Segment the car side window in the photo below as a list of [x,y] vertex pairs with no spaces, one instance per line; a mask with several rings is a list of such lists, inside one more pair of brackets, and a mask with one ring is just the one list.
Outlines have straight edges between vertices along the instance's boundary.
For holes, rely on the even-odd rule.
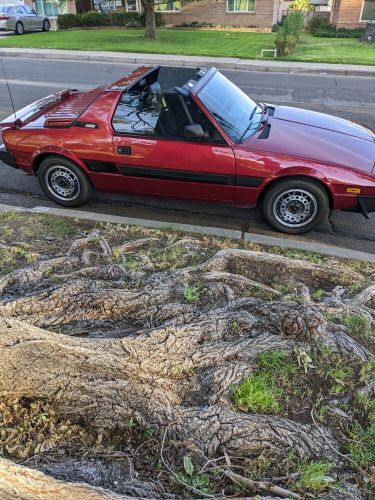
[[[120,100],[113,117],[112,124],[115,131],[122,134],[130,134],[151,135],[158,137],[187,140],[184,135],[184,129],[190,122],[183,104],[180,97],[176,94],[170,93],[128,92],[124,92]],[[198,140],[201,142],[217,142],[222,143],[223,139],[214,127],[197,106],[189,97],[185,102],[186,107],[191,117],[193,122],[201,125],[205,133],[205,137]]]
[[26,6],[23,7],[23,8],[25,12],[29,15],[36,15],[35,11],[30,7]]
[[121,133],[148,135],[154,135],[160,111],[151,100],[148,93],[135,91],[137,92],[124,92],[121,97],[113,117],[112,122],[113,127],[116,132]]
[[191,97],[187,97],[189,98],[185,98],[185,102],[191,117],[194,123],[200,125],[206,134],[206,141],[213,142],[222,143],[226,144],[225,140],[222,137],[215,127],[205,115]]
[[24,15],[26,13],[25,9],[21,7],[17,7],[16,9],[16,13],[19,15]]

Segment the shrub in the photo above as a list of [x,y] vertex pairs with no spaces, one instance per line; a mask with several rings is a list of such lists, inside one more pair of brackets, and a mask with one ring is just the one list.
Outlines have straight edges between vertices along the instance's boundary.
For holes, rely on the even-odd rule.
[[336,29],[336,27],[329,22],[328,18],[324,17],[313,17],[308,24],[308,29],[310,33],[314,36],[318,37],[339,38],[360,38],[362,35],[364,30],[360,28],[354,29],[340,28]]
[[67,13],[69,14],[63,14],[59,16],[57,20],[58,28],[61,29],[66,29],[80,26],[79,21],[80,14],[73,14]]
[[96,26],[106,26],[110,25],[110,19],[109,14],[103,14],[100,12],[94,11],[91,11],[80,14],[80,25],[83,26],[89,26],[87,27]]
[[297,44],[300,39],[303,29],[304,25],[304,17],[302,13],[299,12],[295,12],[288,16],[287,16],[283,23],[282,27],[278,30],[275,42],[276,43],[277,53],[278,56],[287,56],[292,54]]
[[364,32],[364,30],[360,28],[356,29],[349,29],[341,28],[339,29],[331,28],[327,30],[321,30],[314,33],[314,36],[318,37],[335,38],[353,38],[360,39]]
[[333,25],[331,25],[329,20],[327,17],[321,16],[315,16],[307,23],[307,28],[310,33],[315,36],[316,32],[322,31],[326,31],[333,28]]
[[[131,28],[141,28],[145,26],[145,15],[134,12],[117,12],[103,13],[95,11],[92,11],[80,14],[64,14],[59,16],[57,20],[59,30],[60,29],[66,29],[78,27],[88,27],[115,26]],[[164,25],[164,21],[161,13],[156,11],[156,26],[159,27]]]
[[277,34],[276,41],[277,55],[281,57],[290,55],[293,53],[298,41],[296,37],[292,35],[287,35],[282,27]]
[[110,26],[117,26],[133,28],[137,28],[142,26],[140,16],[137,12],[110,12]]
[[294,12],[287,16],[283,24],[283,29],[285,30],[286,36],[291,35],[295,37],[298,42],[301,36],[304,26],[304,15],[300,12]]
[[[164,19],[161,12],[155,12],[155,19],[156,27],[161,27],[165,25]],[[143,13],[139,15],[140,17],[140,22],[142,27],[143,27],[147,24],[146,23],[145,13]]]

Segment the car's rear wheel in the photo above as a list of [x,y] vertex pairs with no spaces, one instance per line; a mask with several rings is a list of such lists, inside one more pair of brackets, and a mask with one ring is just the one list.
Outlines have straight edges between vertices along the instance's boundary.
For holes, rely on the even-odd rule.
[[38,175],[40,184],[45,193],[55,202],[63,206],[70,207],[81,206],[89,200],[92,194],[93,188],[86,174],[74,163],[67,159],[56,156],[51,156],[43,160],[39,168]]
[[292,234],[301,234],[310,231],[320,223],[322,219],[329,214],[329,201],[327,193],[323,186],[312,180],[297,178],[290,178],[272,185],[265,193],[262,204],[263,211],[265,218],[270,225],[279,231]]
[[44,32],[48,32],[50,29],[50,23],[46,18],[43,23],[43,25],[42,29]]
[[24,33],[24,27],[22,23],[22,21],[21,23],[20,21],[16,23],[15,32],[16,35],[23,35]]

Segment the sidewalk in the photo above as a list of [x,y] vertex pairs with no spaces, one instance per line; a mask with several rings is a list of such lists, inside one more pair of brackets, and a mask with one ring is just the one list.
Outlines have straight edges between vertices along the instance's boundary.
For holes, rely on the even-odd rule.
[[311,63],[265,60],[250,60],[234,58],[205,57],[135,53],[95,51],[63,50],[20,48],[0,48],[0,57],[15,57],[66,60],[139,64],[158,64],[162,65],[196,67],[203,66],[214,66],[224,69],[232,69],[265,72],[319,74],[325,74],[341,76],[352,76],[375,77],[375,66],[336,64]]

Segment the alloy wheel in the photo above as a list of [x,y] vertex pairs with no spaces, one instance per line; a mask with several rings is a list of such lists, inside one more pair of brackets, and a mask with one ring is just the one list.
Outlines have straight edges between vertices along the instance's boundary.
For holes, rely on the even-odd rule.
[[273,206],[274,215],[279,222],[285,226],[290,227],[302,227],[310,223],[316,216],[318,209],[318,205],[315,196],[306,190],[298,189],[290,189],[281,193],[275,200]]
[[48,169],[45,174],[45,180],[47,188],[51,193],[52,195],[61,200],[68,201],[75,200],[79,195],[81,191],[81,188],[79,180],[75,173],[65,166],[56,165],[49,168]]

